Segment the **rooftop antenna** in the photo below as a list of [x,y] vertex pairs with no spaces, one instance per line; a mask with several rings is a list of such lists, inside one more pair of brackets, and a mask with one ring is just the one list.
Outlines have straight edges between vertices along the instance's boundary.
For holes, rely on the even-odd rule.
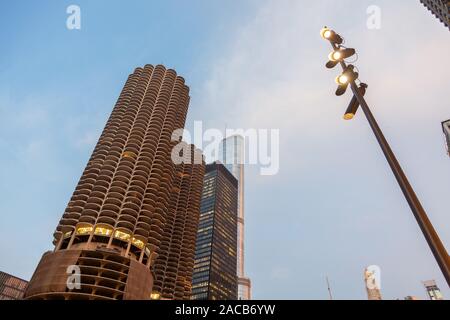
[[329,281],[328,276],[326,276],[327,287],[329,294],[329,299],[332,300],[333,300],[332,293]]

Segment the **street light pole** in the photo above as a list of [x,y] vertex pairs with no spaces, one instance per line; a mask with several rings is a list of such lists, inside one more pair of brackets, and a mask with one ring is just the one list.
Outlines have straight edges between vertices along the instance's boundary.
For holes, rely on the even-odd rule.
[[[377,123],[368,105],[360,91],[355,81],[357,79],[352,79],[350,83],[351,89],[354,95],[357,99],[382,150],[401,189],[426,240],[450,288],[450,258],[445,248],[414,191],[394,154]],[[348,67],[343,59],[340,64],[344,71]],[[340,49],[337,44],[330,41],[334,50]]]
[[366,102],[364,98],[359,92],[358,88],[354,80],[351,84],[351,88],[354,94],[357,98],[364,113],[386,158],[397,181],[402,191],[431,250],[449,286],[450,286],[450,261],[449,256],[445,248],[422,206],[400,165],[384,136]]

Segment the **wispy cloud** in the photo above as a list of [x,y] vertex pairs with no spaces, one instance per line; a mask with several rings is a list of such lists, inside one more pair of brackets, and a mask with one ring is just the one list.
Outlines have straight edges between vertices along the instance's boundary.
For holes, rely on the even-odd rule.
[[[300,279],[292,282],[307,281],[305,275],[316,277],[332,271],[337,279],[335,286],[346,286],[348,298],[364,298],[362,271],[366,263],[379,263],[390,269],[385,274],[402,274],[402,266],[393,266],[398,254],[392,246],[396,235],[420,245],[408,261],[416,266],[409,287],[392,277],[383,284],[388,295],[400,295],[403,290],[419,290],[421,277],[427,271],[430,277],[441,276],[417,230],[414,220],[378,148],[361,111],[351,123],[341,120],[351,95],[338,98],[334,96],[334,79],[340,68],[330,71],[323,67],[331,47],[319,37],[320,28],[328,24],[346,36],[346,44],[357,48],[360,59],[356,62],[362,80],[369,83],[367,98],[400,159],[407,164],[406,169],[427,204],[433,203],[432,214],[437,225],[448,225],[447,203],[434,193],[450,192],[450,186],[439,182],[439,176],[450,171],[443,159],[439,129],[440,121],[449,117],[446,77],[450,68],[448,30],[437,23],[419,3],[383,1],[317,1],[313,2],[268,0],[263,2],[252,18],[245,22],[228,42],[221,43],[210,60],[210,72],[205,79],[198,102],[204,113],[221,113],[219,117],[210,120],[211,125],[220,128],[226,123],[228,127],[260,128],[280,128],[280,176],[267,178],[255,177],[251,169],[246,184],[246,226],[251,229],[246,236],[248,251],[247,268],[256,275],[254,281],[267,282],[264,275],[269,273],[272,280],[260,292],[289,296],[308,297],[307,293],[284,288],[274,281],[287,274],[286,269],[275,269],[269,266],[255,269],[258,258],[270,246],[286,249],[285,262],[299,267],[295,270]],[[366,29],[367,7],[374,4],[382,8],[381,30]],[[450,239],[450,232],[441,228],[443,239]],[[271,234],[270,239],[261,239],[260,234]],[[262,204],[261,195],[269,196]],[[404,226],[399,229],[393,227],[398,223]],[[421,264],[426,258],[431,263]]]
[[76,139],[75,144],[76,147],[81,148],[93,148],[93,147],[96,143],[97,142],[100,135],[99,132],[95,131],[88,131],[81,135],[79,139]]

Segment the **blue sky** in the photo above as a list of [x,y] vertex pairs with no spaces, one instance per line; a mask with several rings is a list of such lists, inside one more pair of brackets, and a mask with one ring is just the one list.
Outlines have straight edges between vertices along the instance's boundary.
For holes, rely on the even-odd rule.
[[[415,295],[426,298],[420,280],[436,279],[448,299],[450,292],[362,114],[358,113],[353,121],[344,122],[342,116],[350,96],[334,97],[336,71],[323,68],[330,47],[318,35],[324,24],[335,27],[359,53],[357,64],[362,79],[369,84],[367,99],[384,132],[447,248],[450,244],[449,193],[450,160],[446,154],[439,122],[450,118],[448,103],[449,33],[418,1],[330,1],[182,1],[175,1],[48,1],[32,2],[18,1],[3,7],[3,16],[0,20],[0,36],[3,41],[0,64],[0,146],[4,155],[0,160],[0,269],[29,280],[43,252],[51,248],[52,234],[128,74],[137,66],[162,63],[174,69],[185,78],[192,91],[187,125],[190,129],[194,120],[203,120],[205,128],[274,128],[280,130],[280,173],[275,176],[260,176],[256,167],[248,167],[246,181],[246,271],[252,279],[254,298],[327,299],[325,276],[329,276],[334,296],[341,299],[366,299],[362,272],[367,265],[380,265],[382,293],[386,299]],[[81,7],[81,30],[67,30],[66,9],[72,3]],[[381,29],[369,30],[366,26],[368,5],[378,5],[381,10]]]

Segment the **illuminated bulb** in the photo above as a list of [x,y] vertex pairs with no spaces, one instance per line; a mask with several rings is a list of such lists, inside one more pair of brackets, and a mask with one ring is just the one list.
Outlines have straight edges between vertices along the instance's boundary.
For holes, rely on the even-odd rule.
[[343,118],[345,119],[343,120],[349,120],[353,119],[354,115],[353,113],[346,113]]
[[341,44],[343,41],[343,39],[334,31],[326,27],[324,27],[321,31],[320,33],[322,38],[336,44]]
[[347,75],[343,74],[344,75],[341,75],[336,78],[336,82],[340,85],[343,85],[348,83],[349,81],[349,77]]
[[343,56],[341,52],[339,51],[334,51],[330,53],[328,57],[330,61],[335,61],[333,62],[337,61],[341,60],[341,59]]
[[332,31],[326,27],[322,29],[320,33],[323,38],[325,39],[329,39],[332,35]]
[[341,59],[342,55],[341,52],[337,51],[335,51],[334,53],[333,51],[332,57],[334,60],[338,60]]

